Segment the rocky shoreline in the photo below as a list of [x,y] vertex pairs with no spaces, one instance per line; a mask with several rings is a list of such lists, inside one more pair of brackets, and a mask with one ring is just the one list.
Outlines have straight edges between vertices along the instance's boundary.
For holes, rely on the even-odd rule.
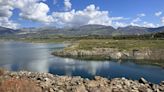
[[[37,83],[37,84],[42,90],[42,92],[164,92],[164,81],[158,84],[154,84],[147,81],[143,78],[142,78],[139,80],[131,80],[124,78],[119,78],[109,79],[111,80],[102,77],[96,76],[95,77],[93,80],[88,80],[90,79],[83,78],[76,76],[77,77],[66,76],[62,76],[54,75],[47,73],[28,72],[27,71],[13,72],[7,71],[2,75],[0,75],[0,79],[4,78],[7,79],[14,78],[18,79],[22,79],[25,78],[33,81]],[[1,82],[0,85],[3,85]],[[39,90],[38,92],[40,92]]]
[[74,58],[89,59],[95,59],[93,58],[98,59],[127,59],[144,60],[164,60],[164,49],[146,49],[138,50],[140,49],[126,50],[120,50],[116,48],[95,48],[91,50],[78,50],[80,49],[73,50],[75,49],[65,50],[66,49],[62,50],[53,52],[52,54],[57,56],[66,57]]

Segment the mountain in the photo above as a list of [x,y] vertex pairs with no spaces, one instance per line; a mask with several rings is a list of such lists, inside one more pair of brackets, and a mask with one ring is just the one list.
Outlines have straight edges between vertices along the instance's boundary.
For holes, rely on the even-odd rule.
[[71,27],[63,28],[58,28],[50,26],[44,27],[34,28],[22,28],[18,30],[11,29],[2,27],[0,27],[0,35],[4,35],[11,34],[11,35],[13,34],[20,37],[46,37],[50,35],[57,35],[74,36],[79,36],[96,35],[112,36],[121,35],[137,35],[152,34],[160,32],[164,32],[164,27],[152,28],[142,27],[134,26],[120,27],[116,29],[111,26],[97,25],[82,25],[84,26],[75,27],[69,28]]
[[149,32],[148,33],[148,28],[144,27],[132,26],[129,26],[125,27],[120,27],[117,29],[121,34],[122,35],[137,35],[148,34]]
[[[31,32],[27,34],[35,35],[33,34],[38,35],[44,36],[49,35],[60,35],[73,36],[77,36],[92,35],[112,35],[111,33],[115,32],[117,30],[115,29],[114,28],[110,26],[98,25],[84,25],[79,27],[65,28],[56,28],[52,27],[38,28],[32,29],[34,28],[26,29],[21,29],[21,32]],[[20,32],[19,34],[21,34]]]
[[11,28],[0,27],[0,35],[8,35],[17,33],[19,30],[9,29]]
[[152,33],[163,32],[164,32],[164,26],[156,28],[148,28],[148,32]]
[[83,25],[85,26],[81,26],[76,28],[69,29],[68,31],[73,33],[77,35],[113,35],[111,33],[115,32],[117,30],[115,29],[114,28],[110,26],[98,25]]
[[164,27],[150,28],[144,27],[132,26],[128,26],[126,27],[120,27],[117,29],[121,34],[122,35],[140,35],[149,34],[161,32],[164,32]]
[[36,35],[39,36],[56,35],[75,36],[79,36],[94,35],[103,35],[107,36],[124,35],[139,35],[150,34],[160,32],[164,32],[164,27],[152,28],[142,27],[134,26],[120,27],[116,29],[111,26],[97,25],[83,25],[83,26],[68,28],[63,28],[47,27],[35,28],[31,28],[27,29],[29,28],[22,30],[21,28],[21,32],[27,33],[29,37],[30,36]]

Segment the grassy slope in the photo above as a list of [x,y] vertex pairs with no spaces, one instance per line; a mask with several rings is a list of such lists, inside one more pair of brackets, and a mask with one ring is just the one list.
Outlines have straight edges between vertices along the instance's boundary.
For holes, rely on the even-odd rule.
[[[153,49],[164,49],[164,40],[120,40],[104,39],[82,39],[84,40],[79,40],[78,42],[73,44],[72,46],[68,47],[67,46],[64,50],[70,51],[75,50],[92,50],[94,48],[117,48],[121,50],[132,50],[136,49],[140,50],[148,48]],[[149,61],[145,60],[135,60],[135,63],[144,64],[155,65],[159,66],[164,67],[164,62],[162,61],[156,61],[158,60],[154,61],[148,60]],[[89,60],[87,59],[96,60],[94,59],[98,60],[102,60],[105,58],[100,56],[95,56],[97,57],[92,58],[94,57],[87,57],[81,58],[79,59],[83,59],[87,58],[85,59]]]
[[73,45],[73,46],[66,48],[67,50],[76,49],[90,50],[94,48],[117,48],[121,50],[125,50],[140,49],[150,48],[157,49],[164,49],[164,40],[120,40],[104,39],[90,39],[86,40],[87,39],[83,40],[79,40],[78,43]]

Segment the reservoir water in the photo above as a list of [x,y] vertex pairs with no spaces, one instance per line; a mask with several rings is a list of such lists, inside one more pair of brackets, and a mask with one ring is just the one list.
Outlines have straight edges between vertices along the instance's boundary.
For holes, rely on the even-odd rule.
[[62,44],[56,44],[36,43],[27,43],[23,42],[7,41],[0,41],[0,67],[2,67],[12,71],[18,71],[22,70],[36,72],[48,72],[57,75],[79,76],[86,78],[92,79],[95,75],[104,77],[108,78],[125,77],[129,79],[137,80],[142,77],[143,77],[147,80],[154,83],[159,83],[159,82],[164,80],[164,68],[160,67],[161,66],[156,66],[149,64],[141,64],[135,63],[131,60],[127,60],[123,62],[119,60],[115,60],[97,61],[91,60],[93,61],[81,60],[57,57],[50,54],[54,51],[62,48],[66,45]]

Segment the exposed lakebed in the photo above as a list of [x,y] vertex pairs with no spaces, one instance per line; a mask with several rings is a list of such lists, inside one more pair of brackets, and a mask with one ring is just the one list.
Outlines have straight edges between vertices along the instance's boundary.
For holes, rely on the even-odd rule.
[[14,41],[0,41],[0,67],[3,67],[8,69],[9,70],[16,71],[23,70],[35,72],[48,72],[54,74],[60,75],[79,76],[86,78],[93,78],[95,75],[104,77],[109,78],[124,77],[136,80],[140,79],[142,77],[151,82],[158,83],[163,80],[164,80],[164,69],[161,67],[152,65],[148,63],[144,64],[138,64],[132,60],[121,61],[117,60],[94,61],[94,60],[90,61],[86,60],[80,60],[65,58],[57,57],[50,54],[55,50],[61,49],[61,48],[65,47],[65,44],[55,44],[35,43],[16,42]]

